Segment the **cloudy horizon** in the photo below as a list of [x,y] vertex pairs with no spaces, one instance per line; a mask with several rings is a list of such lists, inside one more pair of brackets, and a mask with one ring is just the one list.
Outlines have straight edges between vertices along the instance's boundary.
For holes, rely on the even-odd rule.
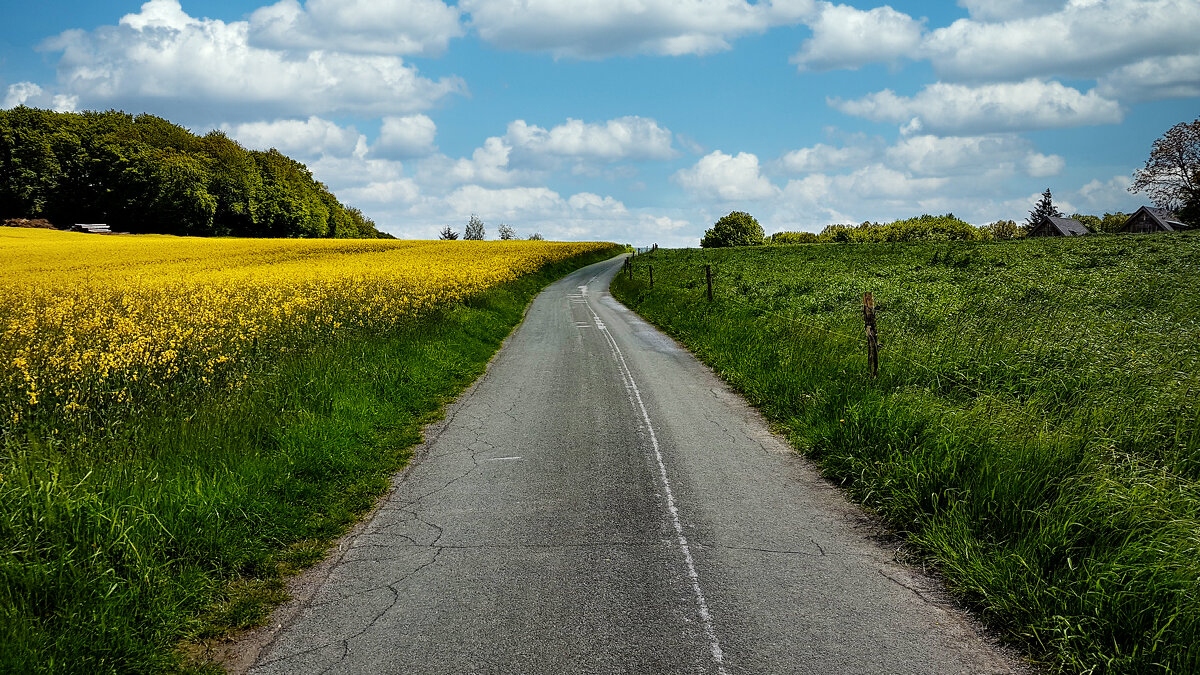
[[180,3],[176,0],[99,3],[54,0],[12,9],[0,46],[0,108],[25,105],[63,110],[111,109],[159,115],[201,133],[218,128],[249,149],[276,148],[302,162],[345,203],[362,209],[383,230],[403,238],[433,238],[445,224],[461,231],[471,213],[484,219],[491,239],[501,223],[552,239],[695,245],[705,229],[730,209],[752,212],[768,233],[951,212],[979,226],[1000,219],[1022,220],[1047,187],[1064,213],[1130,212],[1150,199],[1127,192],[1133,171],[1142,167],[1154,141],[1171,126],[1200,116],[1200,4],[1190,0],[963,0],[934,9],[917,2],[837,4],[814,0],[576,0],[379,0]]

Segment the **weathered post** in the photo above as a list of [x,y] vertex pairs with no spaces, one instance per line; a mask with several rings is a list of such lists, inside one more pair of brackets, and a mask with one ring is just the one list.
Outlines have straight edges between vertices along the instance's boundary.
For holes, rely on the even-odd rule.
[[649,281],[649,286],[652,290],[654,284],[653,271],[652,265],[648,265]]
[[876,379],[878,370],[878,348],[876,322],[875,308],[875,304],[872,293],[866,292],[863,298],[863,310],[868,349],[868,359],[871,377]]
[[707,287],[707,299],[710,304],[713,300],[712,277],[711,266],[707,263],[705,266],[706,283]]

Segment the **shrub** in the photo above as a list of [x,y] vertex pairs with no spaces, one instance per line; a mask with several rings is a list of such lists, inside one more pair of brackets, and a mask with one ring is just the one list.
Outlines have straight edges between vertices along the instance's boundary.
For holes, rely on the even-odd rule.
[[820,240],[815,233],[807,232],[778,232],[770,236],[769,243],[775,245],[816,243]]

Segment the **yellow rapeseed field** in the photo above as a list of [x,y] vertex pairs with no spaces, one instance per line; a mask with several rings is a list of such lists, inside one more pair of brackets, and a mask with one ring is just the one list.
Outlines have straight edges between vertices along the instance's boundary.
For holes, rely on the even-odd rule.
[[28,417],[69,422],[100,415],[131,414],[152,398],[169,399],[201,389],[239,386],[256,362],[362,330],[381,331],[412,321],[437,308],[534,271],[545,264],[611,245],[598,243],[353,240],[271,240],[178,238],[163,236],[107,236],[0,227],[0,427],[12,428]]

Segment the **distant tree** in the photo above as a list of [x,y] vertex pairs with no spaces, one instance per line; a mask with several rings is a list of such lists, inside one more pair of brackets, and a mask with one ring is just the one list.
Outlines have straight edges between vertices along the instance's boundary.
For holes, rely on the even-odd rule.
[[1108,233],[1114,233],[1119,231],[1129,219],[1130,214],[1120,213],[1122,212],[1112,213],[1106,212],[1101,219],[1098,231]]
[[701,241],[701,247],[721,247],[759,245],[764,244],[764,232],[757,220],[747,213],[738,211],[734,211],[719,219],[714,226],[706,231]]
[[468,224],[463,235],[463,240],[483,240],[485,235],[484,223],[476,215],[472,214],[469,219]]
[[1155,141],[1145,167],[1134,172],[1133,181],[1128,190],[1133,193],[1144,192],[1161,208],[1176,212],[1180,219],[1192,225],[1200,225],[1200,117],[1191,123],[1179,123],[1170,128],[1163,136]]
[[498,228],[498,232],[500,240],[511,240],[516,239],[515,230],[510,226],[502,223]]
[[1068,217],[1076,220],[1093,232],[1098,232],[1102,221],[1098,216],[1076,213]]
[[815,233],[807,232],[788,232],[784,231],[775,233],[770,236],[768,243],[776,245],[801,244],[804,243],[815,243],[819,241],[818,237]]
[[995,240],[1004,240],[1016,238],[1023,235],[1021,228],[1013,220],[1001,220],[992,223],[984,227]]
[[459,237],[459,233],[455,231],[454,232],[448,224],[439,233],[439,240],[457,240]]
[[536,232],[528,236],[527,240],[532,241],[544,241],[544,237],[540,233]]
[[1053,205],[1051,191],[1047,188],[1038,203],[1032,211],[1026,221],[1027,227],[1031,228],[1035,226],[1042,220],[1043,216],[1058,217],[1062,216],[1061,212]]

